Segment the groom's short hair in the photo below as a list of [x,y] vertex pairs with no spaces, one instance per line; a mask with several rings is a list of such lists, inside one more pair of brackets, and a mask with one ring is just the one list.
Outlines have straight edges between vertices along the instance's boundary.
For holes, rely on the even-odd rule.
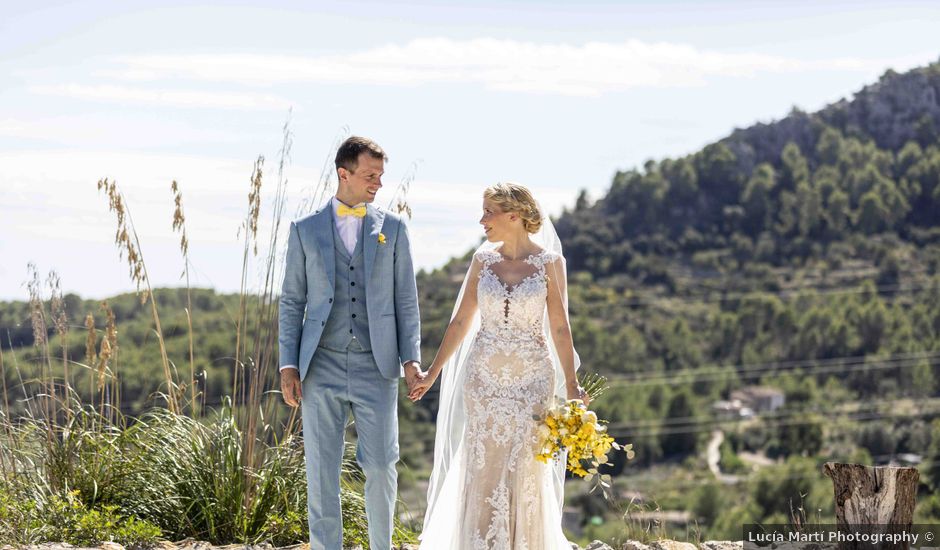
[[341,167],[351,172],[355,172],[358,164],[358,158],[363,153],[368,153],[372,158],[381,159],[387,161],[388,157],[382,148],[375,142],[368,138],[360,136],[351,136],[344,141],[339,147],[335,159],[335,166],[337,170]]

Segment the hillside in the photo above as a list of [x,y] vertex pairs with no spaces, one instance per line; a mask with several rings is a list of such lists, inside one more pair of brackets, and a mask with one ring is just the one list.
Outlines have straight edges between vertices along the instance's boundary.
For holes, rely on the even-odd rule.
[[[605,195],[591,203],[584,194],[555,221],[569,262],[572,319],[576,344],[587,369],[610,377],[613,388],[597,405],[641,450],[638,465],[696,451],[715,424],[710,406],[743,386],[762,384],[782,389],[790,418],[822,430],[821,415],[837,404],[871,404],[870,418],[824,438],[797,438],[809,442],[809,448],[793,448],[792,434],[771,424],[744,443],[734,440],[737,450],[846,457],[862,448],[884,461],[897,452],[926,453],[928,423],[937,411],[895,420],[884,412],[892,398],[936,396],[940,365],[937,359],[940,330],[940,140],[940,63],[901,74],[891,71],[853,96],[813,114],[795,111],[780,121],[739,130],[689,156],[648,162],[641,168],[617,173]],[[431,347],[438,342],[468,257],[420,277],[425,339]],[[921,430],[921,436],[896,436],[891,444],[865,446],[865,430],[894,430]]]

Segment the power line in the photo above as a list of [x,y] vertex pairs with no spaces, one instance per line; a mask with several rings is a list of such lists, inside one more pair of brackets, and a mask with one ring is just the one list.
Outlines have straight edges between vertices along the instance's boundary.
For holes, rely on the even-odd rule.
[[716,303],[771,296],[775,296],[783,298],[795,297],[800,298],[819,298],[835,295],[861,294],[874,291],[878,294],[905,294],[936,289],[936,284],[932,282],[928,284],[912,284],[904,285],[900,284],[859,286],[848,288],[834,288],[830,286],[816,285],[808,285],[775,291],[767,290],[741,291],[724,291],[720,289],[714,289],[709,292],[694,293],[675,296],[655,296],[647,297],[634,295],[630,298],[616,303],[616,307],[631,306],[649,306],[657,303],[682,302],[703,304],[708,303]]
[[[642,420],[634,422],[619,422],[617,426],[623,426],[629,424],[630,427],[659,427],[665,425],[680,425],[684,424],[690,426],[698,425],[703,426],[730,419],[724,419],[699,415],[701,416],[671,417],[655,420]],[[833,409],[821,410],[817,407],[804,407],[800,408],[789,408],[762,414],[747,418],[741,420],[763,420],[788,417],[811,413],[832,414],[838,412]],[[871,408],[889,404],[896,405],[899,399],[909,399],[913,396],[898,396],[897,398],[872,401],[851,400],[838,404],[847,409],[851,407]],[[924,398],[920,401],[925,403],[932,402],[940,404],[940,398]]]
[[[701,433],[711,431],[718,428],[731,427],[752,421],[752,419],[717,420],[713,426],[703,428],[699,426],[668,428],[659,430],[631,431],[629,426],[614,426],[608,429],[608,433],[615,437],[645,437],[685,433]],[[860,412],[855,416],[843,419],[856,422],[864,422],[892,418],[916,418],[940,415],[940,406],[936,410],[922,411],[918,413],[901,413],[889,414]],[[762,423],[761,428],[774,428],[782,426],[815,424],[817,420],[789,420],[785,418],[779,422]]]
[[[654,385],[688,383],[697,381],[720,380],[735,375],[745,378],[754,378],[766,374],[784,374],[788,373],[813,374],[846,370],[892,368],[903,368],[916,365],[921,359],[930,361],[940,358],[940,350],[939,351],[914,352],[877,357],[867,356],[850,356],[822,359],[792,360],[754,364],[705,366],[692,370],[686,370],[667,375],[658,372],[629,375],[614,374],[605,377],[613,384]],[[800,369],[802,368],[810,369],[809,373]],[[650,377],[649,373],[657,376]]]

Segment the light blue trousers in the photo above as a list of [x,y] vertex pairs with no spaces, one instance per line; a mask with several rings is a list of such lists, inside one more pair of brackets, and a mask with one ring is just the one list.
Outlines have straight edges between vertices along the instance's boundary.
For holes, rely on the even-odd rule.
[[357,460],[365,475],[365,504],[371,550],[390,550],[397,489],[396,464],[399,458],[397,405],[398,381],[385,378],[380,374],[371,352],[366,352],[354,341],[345,352],[318,347],[302,385],[302,417],[308,491],[308,517],[311,550],[342,550],[343,539],[340,500],[340,472],[343,453],[346,422],[351,410],[358,436]]

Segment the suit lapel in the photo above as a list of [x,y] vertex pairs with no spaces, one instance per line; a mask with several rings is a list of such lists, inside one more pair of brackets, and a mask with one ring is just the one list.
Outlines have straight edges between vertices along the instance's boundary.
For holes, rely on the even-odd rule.
[[364,221],[363,234],[364,243],[362,242],[364,258],[363,257],[367,288],[371,278],[372,270],[378,242],[378,236],[381,230],[384,219],[384,212],[371,205],[367,205],[367,214]]
[[334,225],[332,211],[332,204],[328,202],[319,213],[313,217],[313,231],[320,249],[325,268],[326,274],[331,287],[335,287],[335,270],[334,231]]

